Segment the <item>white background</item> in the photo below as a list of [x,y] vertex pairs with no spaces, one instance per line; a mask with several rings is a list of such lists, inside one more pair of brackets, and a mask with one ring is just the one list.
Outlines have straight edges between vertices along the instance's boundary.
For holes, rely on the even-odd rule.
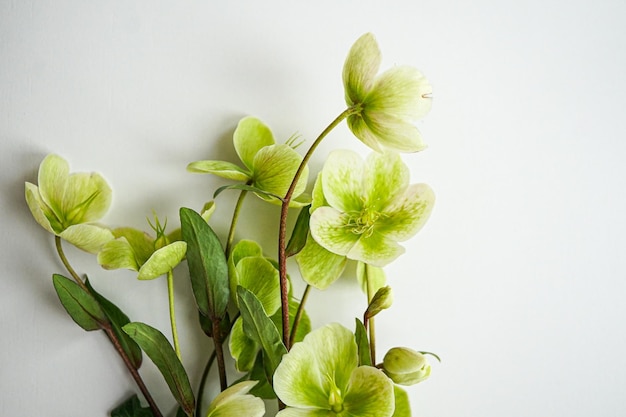
[[[419,67],[434,85],[434,109],[419,126],[430,148],[404,157],[415,182],[428,182],[439,198],[430,221],[406,246],[407,253],[386,269],[397,301],[378,321],[379,352],[400,345],[437,352],[444,362],[434,363],[431,379],[409,389],[414,416],[448,417],[583,416],[626,416],[626,319],[625,198],[626,7],[622,1],[533,0],[527,1],[369,1],[179,1],[0,1],[0,6],[0,191],[2,274],[0,280],[0,416],[103,416],[137,389],[102,334],[82,332],[65,314],[51,286],[51,273],[64,271],[56,257],[52,237],[33,221],[24,201],[24,181],[35,182],[38,165],[47,152],[60,153],[76,171],[100,171],[114,188],[114,204],[103,222],[146,229],[152,209],[176,226],[179,206],[199,208],[225,180],[185,172],[186,163],[200,159],[236,160],[231,135],[240,117],[255,114],[271,126],[279,142],[298,132],[309,142],[344,108],[341,71],[348,48],[363,32],[374,32],[384,54],[384,68],[403,63]],[[168,330],[165,280],[138,282],[132,273],[102,271],[90,255],[67,249],[72,262],[133,318]],[[336,320],[350,327],[365,303],[349,275],[326,292],[313,292],[308,307],[315,326]],[[195,315],[183,267],[177,271],[177,305],[183,340],[183,353],[195,387],[211,343],[191,323]],[[264,241],[273,256],[278,210],[249,199],[239,234]],[[325,141],[310,166],[316,171],[331,148],[350,148],[365,155],[369,151],[342,126]],[[173,403],[159,375],[147,360],[142,372],[164,410],[173,411]],[[224,234],[235,193],[219,195],[215,229]]]

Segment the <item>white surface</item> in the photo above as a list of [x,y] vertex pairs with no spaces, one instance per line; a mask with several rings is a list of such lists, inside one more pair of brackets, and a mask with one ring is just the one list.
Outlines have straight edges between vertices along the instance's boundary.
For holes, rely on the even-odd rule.
[[[114,205],[104,222],[143,228],[152,208],[175,224],[179,205],[199,207],[223,181],[184,172],[188,161],[211,158],[236,161],[230,138],[238,118],[253,113],[268,123],[281,141],[297,131],[310,141],[342,108],[341,66],[351,43],[365,31],[375,32],[384,54],[384,66],[407,64],[419,67],[434,84],[435,100],[432,112],[420,126],[430,147],[420,154],[405,156],[414,180],[431,183],[439,198],[433,216],[423,231],[406,245],[408,254],[386,269],[396,293],[395,306],[378,320],[380,353],[397,344],[437,352],[443,359],[427,382],[408,388],[415,416],[459,417],[542,416],[626,416],[626,336],[624,332],[626,172],[623,111],[626,107],[625,4],[619,1],[387,1],[299,2],[13,1],[0,1],[0,143],[2,234],[0,416],[102,416],[136,389],[102,334],[81,332],[66,316],[52,289],[50,274],[64,271],[54,255],[52,238],[32,220],[23,199],[23,181],[35,181],[38,164],[46,153],[57,152],[69,160],[73,170],[102,172],[114,188]],[[69,250],[70,259],[107,295],[113,296],[131,317],[167,329],[165,281],[137,282],[130,273],[101,271],[92,257]],[[313,293],[308,306],[316,326],[335,319],[349,326],[362,306],[348,278],[326,293]],[[195,382],[211,345],[193,328],[183,328],[183,352]],[[367,152],[342,126],[322,146],[311,167],[317,168],[330,148],[341,147]],[[180,322],[194,316],[187,285],[181,280],[177,289]],[[148,363],[143,374],[158,398],[167,396],[167,389]],[[256,239],[274,233],[277,224],[258,225],[252,218],[247,223]],[[233,199],[224,193],[217,216],[227,218]],[[248,199],[247,211],[278,212]],[[164,410],[173,410],[172,401],[159,399]]]

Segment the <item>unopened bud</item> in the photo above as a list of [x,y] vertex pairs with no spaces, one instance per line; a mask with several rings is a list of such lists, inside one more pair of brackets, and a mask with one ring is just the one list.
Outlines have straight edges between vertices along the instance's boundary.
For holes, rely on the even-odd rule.
[[378,290],[372,299],[365,313],[365,315],[368,319],[373,317],[379,313],[383,310],[387,309],[392,306],[393,300],[393,292],[390,286],[384,286]]
[[431,368],[425,356],[421,353],[405,347],[397,347],[389,350],[383,360],[383,371],[396,383],[402,385],[414,385],[428,378],[431,372]]

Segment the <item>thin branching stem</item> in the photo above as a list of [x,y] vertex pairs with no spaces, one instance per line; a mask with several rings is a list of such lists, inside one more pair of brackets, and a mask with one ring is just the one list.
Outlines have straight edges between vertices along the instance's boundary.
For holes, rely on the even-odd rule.
[[179,341],[178,333],[177,329],[174,299],[174,277],[173,272],[171,269],[167,274],[168,299],[169,305],[169,312],[172,335],[174,347],[178,359],[182,361],[181,351]]
[[230,227],[226,245],[225,252],[227,259],[229,258],[231,253],[234,240],[235,231],[239,216],[242,205],[245,198],[248,192],[247,190],[242,190],[238,198],[233,214],[233,216]]
[[309,292],[310,294],[311,285],[307,284],[307,285],[303,293],[302,298],[298,307],[291,330],[289,342],[290,346],[294,344],[297,331],[299,325],[303,314],[305,310],[304,307],[308,298]]

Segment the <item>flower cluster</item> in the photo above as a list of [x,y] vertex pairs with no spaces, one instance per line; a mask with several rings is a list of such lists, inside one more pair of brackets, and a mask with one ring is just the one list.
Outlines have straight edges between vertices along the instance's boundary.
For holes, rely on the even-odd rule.
[[[413,183],[400,153],[420,151],[426,147],[414,123],[430,110],[432,88],[424,76],[413,67],[397,66],[378,75],[382,56],[374,36],[366,33],[351,47],[343,69],[346,108],[312,144],[304,156],[298,154],[295,136],[279,145],[268,125],[252,115],[241,119],[233,133],[233,146],[242,164],[210,159],[192,162],[187,167],[188,172],[210,174],[232,181],[218,189],[201,211],[180,208],[180,228],[166,232],[167,221],[148,220],[152,234],[132,227],[108,227],[96,222],[103,218],[111,204],[111,188],[98,173],[70,173],[68,163],[58,155],[48,155],[40,165],[38,185],[26,183],[25,198],[36,221],[55,236],[57,250],[71,278],[55,274],[52,281],[62,304],[74,321],[85,330],[104,330],[136,381],[149,407],[142,407],[135,395],[113,410],[111,416],[163,416],[138,372],[145,354],[156,364],[179,407],[176,415],[217,417],[265,415],[265,400],[278,400],[280,417],[351,416],[405,417],[411,415],[407,392],[401,386],[415,385],[429,377],[431,368],[425,353],[401,346],[390,349],[380,363],[376,359],[374,317],[391,307],[394,295],[382,269],[406,251],[401,244],[415,235],[425,224],[434,206],[434,193],[427,184]],[[120,308],[97,292],[93,285],[74,271],[63,251],[62,240],[95,255],[102,268],[135,270],[139,280],[151,280],[164,275],[167,279],[172,341],[148,324],[131,321]],[[200,327],[215,345],[203,377],[216,363],[221,391],[206,407],[202,400],[205,379],[197,390],[193,390],[183,364],[175,317],[173,284],[174,270],[180,263],[187,263],[189,281],[197,306]],[[356,276],[366,297],[367,308],[356,316],[354,331],[335,322],[313,329],[305,307],[311,289],[326,290],[342,275],[350,262],[356,263]],[[238,237],[237,224],[247,192],[280,207],[277,260],[267,256],[261,243]],[[373,151],[365,158],[353,150],[333,150],[316,177],[311,194],[307,193],[308,161],[322,139],[343,119],[356,138]],[[225,245],[211,226],[218,195],[227,189],[239,193]],[[306,286],[303,296],[296,297],[285,260],[293,255]],[[227,351],[234,361],[239,379],[229,384],[225,360]],[[288,242],[286,226],[290,209],[301,210]]]

